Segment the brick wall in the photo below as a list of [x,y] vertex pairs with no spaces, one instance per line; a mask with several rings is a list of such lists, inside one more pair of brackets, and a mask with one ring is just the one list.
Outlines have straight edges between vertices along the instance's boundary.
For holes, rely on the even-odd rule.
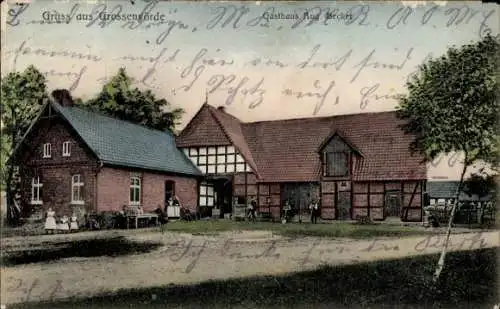
[[[49,208],[55,210],[57,216],[64,215],[71,215],[73,206],[71,204],[71,184],[72,176],[76,174],[81,175],[81,179],[84,183],[83,192],[84,203],[81,207],[88,211],[95,209],[95,201],[94,197],[96,176],[98,166],[97,161],[85,145],[73,132],[70,126],[60,118],[55,117],[50,119],[43,119],[34,127],[32,132],[26,139],[20,154],[21,199],[24,216],[30,216],[34,210],[45,212]],[[32,185],[32,179],[38,175],[43,186],[41,192],[42,205],[31,205]],[[62,144],[67,141],[71,143],[70,156],[62,157]],[[43,158],[43,143],[51,143],[51,158]]]
[[[32,134],[26,138],[25,143],[26,146],[21,153],[23,154],[21,160],[25,165],[40,166],[58,165],[79,164],[84,163],[96,165],[96,159],[85,145],[73,132],[70,126],[65,123],[61,118],[55,118],[51,120],[45,119],[40,121],[38,125],[33,129]],[[71,142],[71,155],[66,157],[62,157],[62,148],[65,141]],[[43,158],[43,143],[51,143],[51,158]]]
[[[92,167],[80,165],[81,166],[61,166],[55,167],[53,166],[31,167],[23,169],[22,186],[22,196],[21,198],[25,216],[29,216],[32,210],[38,209],[44,212],[50,207],[56,212],[56,216],[71,215],[74,207],[81,207],[87,212],[95,210],[95,201],[94,196],[96,180],[95,171]],[[71,204],[71,188],[72,175],[79,174],[84,184],[82,191],[84,205],[75,205]],[[40,192],[43,205],[31,205],[32,183],[32,177],[40,176],[40,181],[43,185]]]
[[129,205],[130,193],[130,180],[131,174],[138,174],[141,178],[141,205],[145,211],[152,211],[159,206],[164,207],[165,203],[165,193],[164,191],[165,181],[169,180],[175,182],[175,193],[178,197],[183,205],[196,212],[197,207],[197,180],[193,178],[167,175],[121,169],[108,167],[104,167],[97,176],[97,182],[98,186],[97,199],[98,211],[119,211],[125,205]]

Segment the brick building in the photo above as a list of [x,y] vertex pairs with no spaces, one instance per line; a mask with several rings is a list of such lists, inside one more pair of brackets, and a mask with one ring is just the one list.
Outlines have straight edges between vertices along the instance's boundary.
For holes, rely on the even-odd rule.
[[20,168],[21,186],[21,202],[27,216],[36,213],[42,213],[50,207],[56,211],[56,215],[70,214],[75,211],[81,215],[91,212],[118,211],[125,205],[141,205],[145,211],[151,211],[159,206],[164,208],[166,200],[175,194],[185,206],[196,212],[197,206],[197,194],[200,172],[181,151],[176,148],[174,136],[169,133],[149,129],[145,127],[105,116],[72,106],[72,99],[66,99],[58,103],[50,102],[45,105],[14,152],[13,158]]
[[205,103],[176,139],[177,144],[205,176],[200,186],[199,204],[202,214],[221,216],[232,211],[233,205],[246,203],[251,199],[257,199],[258,211],[278,219],[284,204],[287,200],[300,216],[306,217],[308,206],[312,199],[319,199],[322,219],[350,220],[360,216],[368,216],[375,220],[384,220],[389,217],[399,218],[404,221],[421,221],[423,196],[426,180],[426,167],[421,156],[411,153],[409,147],[413,137],[405,134],[400,128],[402,121],[398,119],[395,112],[386,112],[245,123],[226,112],[223,107],[215,108]]

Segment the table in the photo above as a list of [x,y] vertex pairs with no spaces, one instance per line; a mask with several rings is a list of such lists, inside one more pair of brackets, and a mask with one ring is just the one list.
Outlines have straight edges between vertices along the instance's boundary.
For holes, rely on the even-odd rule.
[[129,226],[130,219],[133,219],[134,221],[134,225],[137,230],[138,226],[138,221],[141,219],[154,219],[156,225],[160,224],[159,223],[158,216],[159,215],[146,213],[144,214],[133,214],[127,215],[126,224],[128,230]]

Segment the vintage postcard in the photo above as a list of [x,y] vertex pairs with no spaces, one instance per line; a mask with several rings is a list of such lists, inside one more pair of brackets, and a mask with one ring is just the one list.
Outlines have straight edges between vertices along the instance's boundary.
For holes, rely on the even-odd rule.
[[500,47],[498,3],[451,1],[323,1],[319,2],[110,0],[106,1],[7,0],[2,2],[1,47],[1,308],[122,308],[223,309],[470,308],[499,309],[498,263],[499,245],[497,191],[499,61]]

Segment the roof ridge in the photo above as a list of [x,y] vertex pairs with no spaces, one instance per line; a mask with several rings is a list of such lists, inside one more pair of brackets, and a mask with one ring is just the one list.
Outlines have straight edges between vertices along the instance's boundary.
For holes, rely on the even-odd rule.
[[85,112],[96,115],[101,117],[110,119],[117,122],[127,123],[127,124],[143,128],[144,129],[155,132],[164,133],[173,137],[173,133],[169,131],[170,130],[164,131],[160,130],[151,128],[145,125],[140,124],[127,120],[125,120],[108,115],[100,111],[96,111],[89,109],[84,108],[80,106],[76,106],[76,105],[70,107],[66,107],[62,106],[55,102],[51,102],[54,104],[57,104],[59,108],[68,109],[78,109],[84,112]]
[[[239,121],[244,125],[261,123],[282,122],[294,121],[305,120],[311,120],[330,119],[338,117],[352,117],[360,115],[384,114],[386,114],[396,113],[397,111],[398,110],[393,110],[391,111],[372,112],[362,113],[353,113],[349,114],[333,115],[328,116],[312,117],[305,117],[295,118],[283,119],[267,120],[249,121],[251,122]],[[234,117],[237,119],[239,118]]]

